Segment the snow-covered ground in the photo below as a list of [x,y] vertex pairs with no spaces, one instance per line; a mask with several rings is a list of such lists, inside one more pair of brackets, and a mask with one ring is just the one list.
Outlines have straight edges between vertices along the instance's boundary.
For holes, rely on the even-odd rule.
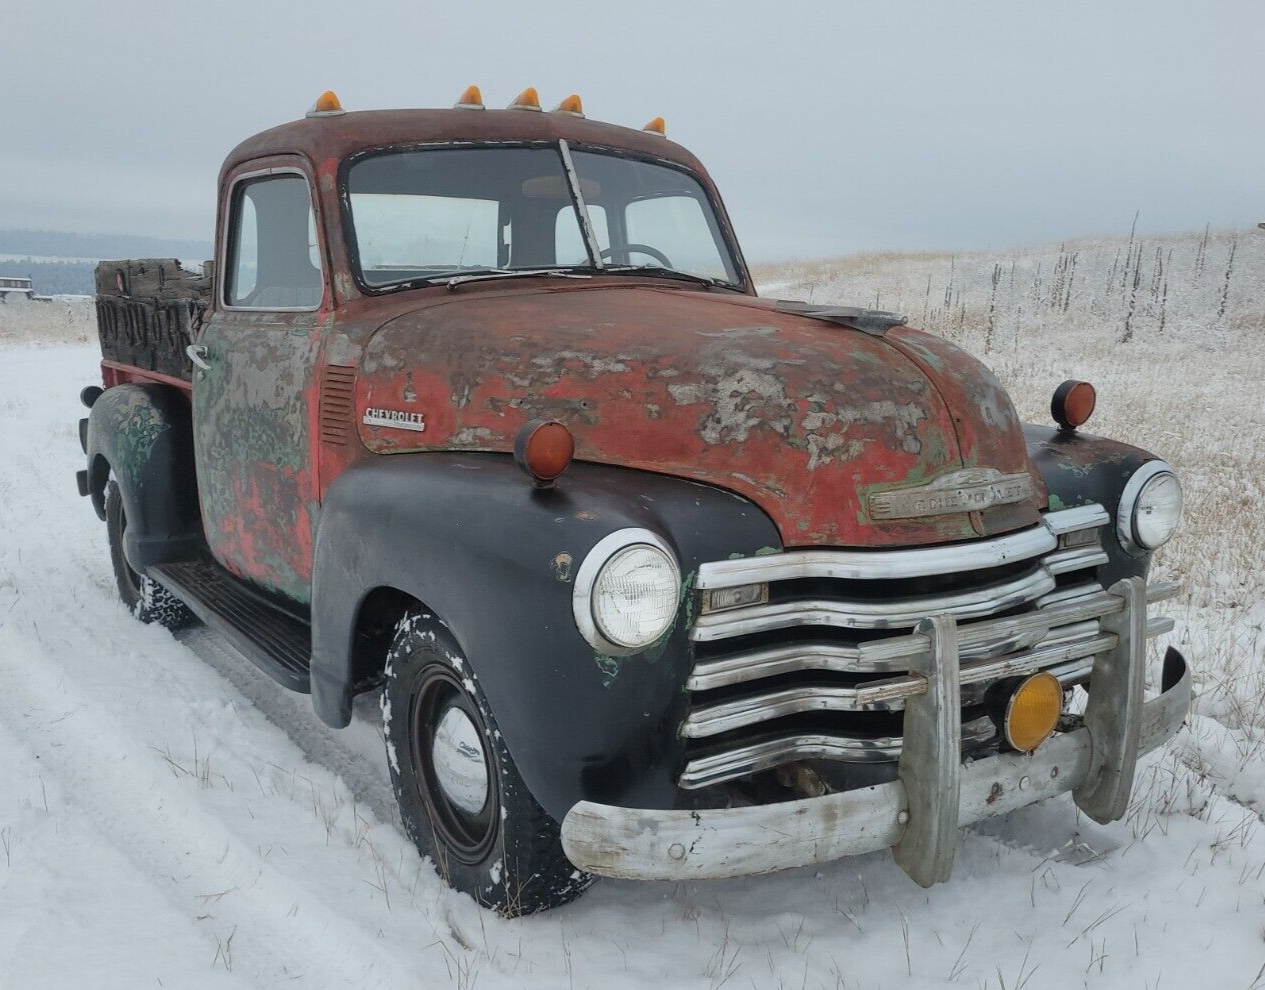
[[[1175,638],[1196,665],[1197,713],[1172,748],[1146,761],[1127,821],[1103,828],[1081,817],[1065,796],[966,832],[952,882],[924,892],[883,853],[763,878],[683,885],[601,882],[574,905],[543,916],[505,922],[445,888],[398,828],[373,698],[363,698],[349,730],[324,729],[303,697],[286,694],[206,630],[178,635],[136,624],[117,602],[101,525],[76,492],[78,388],[97,379],[93,343],[0,343],[0,873],[0,988],[410,987],[918,988],[1265,987],[1265,842],[1258,810],[1264,806],[1265,625],[1265,327],[1259,244],[1240,242],[1224,313],[1217,317],[1224,286],[1209,278],[1203,307],[1194,302],[1196,237],[1176,241],[1166,319],[1136,304],[1127,346],[1109,264],[1124,242],[1085,247],[1077,263],[1086,285],[1067,305],[1041,304],[1041,277],[1061,252],[1015,255],[1018,275],[992,293],[997,256],[862,258],[765,274],[781,295],[896,307],[959,339],[999,370],[1028,418],[1044,419],[1048,392],[1066,376],[1094,379],[1101,394],[1094,429],[1154,448],[1175,464],[1187,487],[1187,527],[1160,562],[1190,585]],[[1204,268],[1224,274],[1229,240]],[[951,297],[939,318],[930,299]]]

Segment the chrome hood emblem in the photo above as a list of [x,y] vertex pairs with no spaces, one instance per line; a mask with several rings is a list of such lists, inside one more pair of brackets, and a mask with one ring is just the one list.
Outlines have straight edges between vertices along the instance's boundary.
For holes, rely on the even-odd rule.
[[905,519],[981,510],[997,505],[1017,503],[1034,497],[1035,489],[1030,475],[1026,472],[1006,475],[994,468],[961,470],[941,477],[923,486],[872,492],[869,497],[870,517],[875,520]]

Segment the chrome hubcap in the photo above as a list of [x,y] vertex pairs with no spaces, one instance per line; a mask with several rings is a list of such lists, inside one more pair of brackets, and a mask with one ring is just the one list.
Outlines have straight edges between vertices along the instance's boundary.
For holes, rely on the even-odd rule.
[[458,809],[475,816],[482,811],[488,800],[489,782],[484,747],[477,728],[466,714],[456,707],[449,707],[439,720],[432,743],[432,761],[436,779],[445,797]]

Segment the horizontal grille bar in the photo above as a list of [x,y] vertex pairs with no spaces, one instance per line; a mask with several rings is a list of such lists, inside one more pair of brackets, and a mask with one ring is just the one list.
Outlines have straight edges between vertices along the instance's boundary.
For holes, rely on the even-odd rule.
[[[930,639],[919,634],[908,634],[855,645],[828,643],[793,644],[713,658],[697,664],[686,683],[690,691],[708,690],[786,673],[816,670],[850,673],[901,673],[922,666],[930,650]],[[959,631],[959,649],[963,661],[994,652],[1026,636],[1047,633],[1051,628],[1096,619],[1121,610],[1121,600],[1102,591],[1099,585],[1085,585],[1095,593],[1083,593],[1074,601],[1052,605],[1023,615],[964,626]],[[1173,598],[1181,589],[1177,583],[1163,582],[1147,586],[1149,604]]]
[[1019,578],[987,587],[939,595],[878,601],[826,599],[813,599],[773,602],[699,617],[691,631],[693,641],[710,641],[778,629],[809,625],[821,625],[853,629],[881,629],[912,626],[927,615],[950,614],[960,619],[984,617],[1028,602],[1055,589],[1055,578],[1042,568]]
[[[806,685],[753,695],[692,710],[683,724],[682,733],[686,738],[704,738],[789,715],[818,711],[847,712],[900,709],[906,699],[926,693],[926,680],[921,674],[909,674],[852,687],[840,686]],[[1030,674],[1049,666],[1092,656],[1115,648],[1117,636],[1110,633],[1092,634],[1088,637],[1066,640],[1001,657],[963,664],[960,669],[960,683],[964,685]],[[1147,637],[1159,635],[1172,629],[1172,620],[1158,617],[1147,622]]]
[[[888,762],[898,760],[902,746],[902,737],[857,738],[820,734],[795,734],[752,744],[690,761],[681,775],[679,785],[686,789],[695,789],[721,783],[797,760],[820,759],[859,763]],[[962,724],[962,737],[964,749],[988,742],[997,734],[990,718],[980,718]]]
[[[959,648],[965,652],[980,643],[1006,637],[1014,637],[1068,623],[1114,614],[1124,609],[1121,600],[1098,588],[1094,594],[1020,615],[971,625],[959,630]],[[879,671],[916,668],[930,655],[931,645],[929,638],[916,632],[861,644],[858,671]],[[1175,582],[1158,582],[1147,586],[1147,602],[1152,604],[1171,599],[1180,593],[1181,585]]]
[[956,573],[995,567],[1039,556],[1056,549],[1060,534],[1100,526],[1109,523],[1109,515],[1100,505],[1091,505],[1046,513],[1041,524],[1026,530],[991,539],[944,546],[886,551],[822,550],[799,550],[731,560],[708,562],[700,566],[695,587],[708,589],[803,578],[830,578],[852,580],[898,579]]

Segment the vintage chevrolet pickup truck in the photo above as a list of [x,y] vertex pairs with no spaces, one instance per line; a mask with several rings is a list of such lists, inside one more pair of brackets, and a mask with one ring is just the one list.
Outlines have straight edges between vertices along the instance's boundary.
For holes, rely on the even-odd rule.
[[1178,589],[1146,580],[1151,556],[1179,527],[1181,485],[1154,454],[1079,431],[1096,401],[1091,384],[1066,381],[1052,396],[1053,426],[1021,425],[1006,391],[979,361],[890,313],[758,298],[716,188],[696,157],[666,138],[660,117],[641,131],[586,120],[577,96],[546,113],[530,88],[504,110],[487,109],[474,86],[450,109],[346,113],[330,92],[302,119],[253,136],[230,153],[221,171],[216,257],[201,278],[153,260],[102,264],[97,277],[104,385],[85,388],[80,489],[106,523],[120,595],[139,619],[177,626],[201,618],[285,687],[311,693],[316,714],[331,727],[347,726],[358,693],[380,692],[387,759],[406,831],[449,883],[508,915],[544,910],[574,898],[597,876],[686,880],[769,872],[887,848],[917,884],[947,879],[962,827],[1066,791],[1099,823],[1124,815],[1139,757],[1177,732],[1191,703],[1186,660],[1170,648],[1146,697],[1147,640],[1173,626],[1147,609]]

